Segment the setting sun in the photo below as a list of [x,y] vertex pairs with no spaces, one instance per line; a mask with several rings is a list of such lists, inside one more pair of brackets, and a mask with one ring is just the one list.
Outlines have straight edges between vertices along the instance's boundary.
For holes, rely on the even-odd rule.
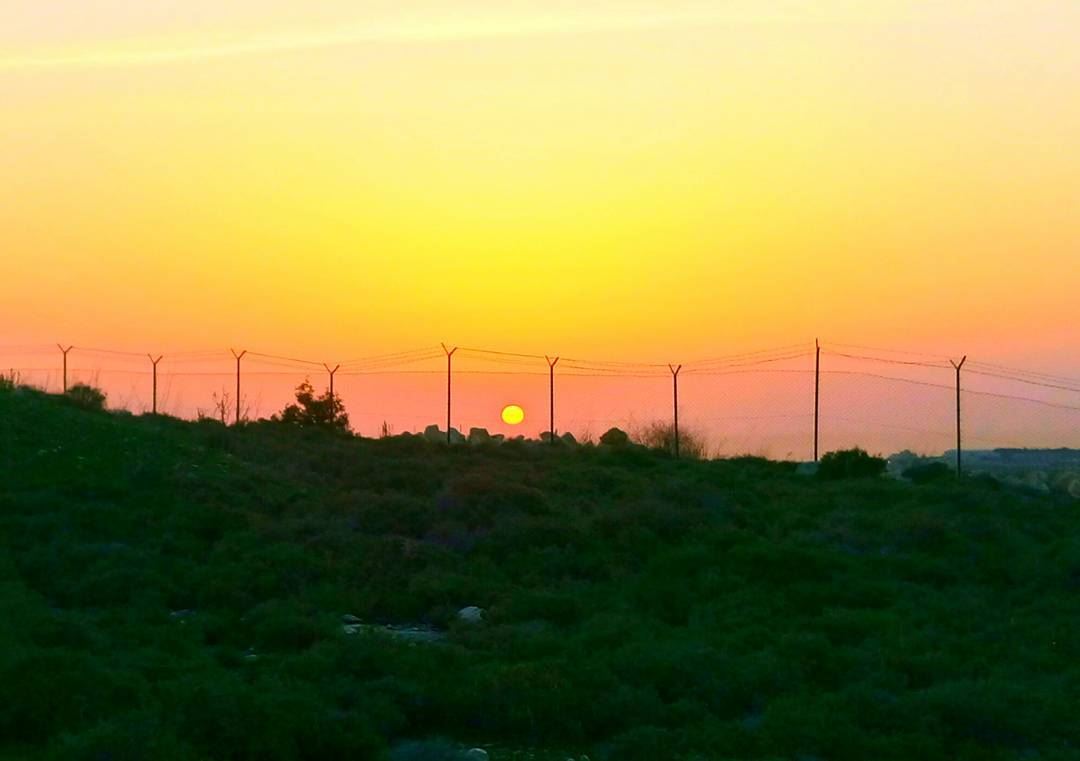
[[510,425],[516,425],[522,423],[525,417],[523,408],[516,404],[512,404],[504,407],[501,414],[502,421]]

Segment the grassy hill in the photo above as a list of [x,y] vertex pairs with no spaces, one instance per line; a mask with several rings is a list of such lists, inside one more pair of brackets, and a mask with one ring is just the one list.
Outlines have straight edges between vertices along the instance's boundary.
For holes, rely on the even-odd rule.
[[[219,425],[89,411],[34,391],[5,389],[0,401],[0,759],[449,759],[462,747],[487,747],[492,758],[691,759],[1080,759],[1080,505],[1002,488],[987,480],[916,485],[887,478],[825,482],[795,474],[794,465],[751,459],[689,463],[638,449],[438,446],[410,436],[372,441],[265,422],[229,431]],[[456,611],[472,604],[486,610],[479,624],[460,620]]]

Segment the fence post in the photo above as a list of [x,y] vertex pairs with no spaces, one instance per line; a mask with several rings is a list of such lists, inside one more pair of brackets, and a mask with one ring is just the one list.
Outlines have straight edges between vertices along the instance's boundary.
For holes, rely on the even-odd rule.
[[555,428],[554,424],[555,416],[554,389],[554,369],[560,359],[557,355],[553,360],[546,355],[544,355],[549,367],[549,436],[551,445],[555,445]]
[[673,393],[674,447],[674,455],[677,460],[680,456],[679,435],[678,400],[678,376],[682,366],[681,364],[676,366],[669,364],[668,366],[673,378]]
[[236,411],[234,424],[237,425],[241,422],[241,402],[240,398],[241,390],[241,383],[240,374],[241,360],[246,354],[248,350],[243,350],[238,353],[231,348],[230,350],[236,360]]
[[447,427],[446,438],[448,446],[451,442],[451,379],[452,357],[457,350],[457,346],[450,350],[443,342],[442,346],[447,358]]
[[818,339],[815,340],[814,410],[813,457],[815,464],[819,459],[819,420],[820,376],[820,362],[821,348]]
[[58,342],[57,346],[63,354],[63,362],[62,383],[63,393],[66,394],[68,386],[68,376],[67,357],[70,350],[74,348],[72,344],[65,348]]
[[334,379],[336,373],[340,367],[340,364],[336,365],[332,370],[326,363],[323,363],[324,368],[326,369],[329,375],[329,394],[332,401],[334,398]]
[[148,356],[152,364],[152,414],[157,415],[157,376],[158,364],[163,357],[163,355],[159,355],[156,359],[152,355],[148,354]]
[[967,359],[965,354],[958,363],[949,360],[955,370],[956,415],[956,477],[960,478],[962,474],[962,453],[961,420],[961,369]]

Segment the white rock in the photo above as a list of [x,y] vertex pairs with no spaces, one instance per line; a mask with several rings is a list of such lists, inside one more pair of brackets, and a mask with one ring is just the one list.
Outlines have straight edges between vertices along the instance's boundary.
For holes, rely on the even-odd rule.
[[484,610],[476,606],[468,606],[458,611],[457,615],[458,619],[468,623],[479,623],[483,620],[484,614]]
[[486,750],[479,748],[473,748],[466,752],[465,757],[469,761],[486,761],[489,759],[489,755]]

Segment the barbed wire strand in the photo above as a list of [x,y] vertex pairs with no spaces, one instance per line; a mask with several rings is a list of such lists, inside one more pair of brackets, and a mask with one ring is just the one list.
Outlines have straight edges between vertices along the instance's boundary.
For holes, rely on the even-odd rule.
[[861,355],[838,352],[827,350],[823,350],[823,354],[853,359],[865,360],[897,365],[916,366],[940,369],[950,369],[952,366],[946,363],[933,363],[904,360],[898,360],[867,355]]

